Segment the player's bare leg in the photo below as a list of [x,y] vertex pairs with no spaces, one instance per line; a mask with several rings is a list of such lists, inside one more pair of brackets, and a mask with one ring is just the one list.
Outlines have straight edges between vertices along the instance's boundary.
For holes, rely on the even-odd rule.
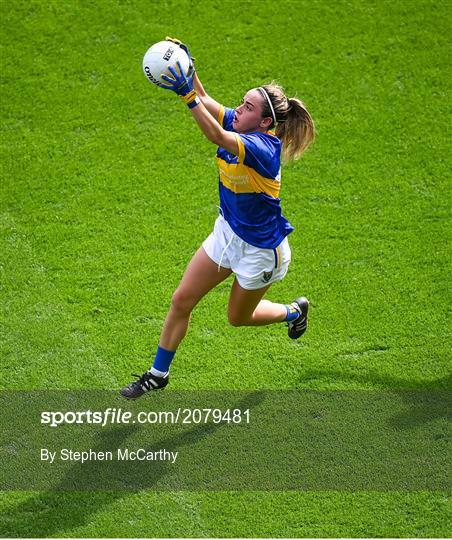
[[139,379],[122,388],[121,395],[129,399],[136,399],[148,391],[162,389],[168,384],[169,367],[178,346],[185,336],[188,328],[191,313],[196,305],[207,293],[231,274],[230,269],[220,267],[210,259],[201,246],[191,260],[178,287],[173,295],[170,307],[164,323],[155,360],[151,369],[142,375],[134,375]]
[[[256,326],[274,324],[272,323],[288,321],[289,330],[289,337],[296,339],[302,335],[306,331],[307,325],[307,315],[309,303],[305,297],[299,298],[289,305],[272,302],[263,298],[263,297],[271,285],[255,290],[248,290],[241,287],[235,278],[231,291],[228,308],[228,318],[230,323],[234,326]],[[291,308],[294,312],[290,313]]]
[[230,269],[220,267],[210,259],[202,247],[195,254],[190,262],[178,287],[173,295],[170,308],[166,318],[160,338],[159,345],[168,350],[175,351],[187,332],[191,312],[201,299],[212,289],[227,278],[231,273]]
[[266,325],[283,321],[287,313],[287,311],[284,305],[275,303],[262,299],[265,294],[270,287],[270,285],[264,287],[260,289],[252,290],[245,289],[240,286],[236,278],[233,283],[230,295],[228,307],[228,321],[234,326],[249,326]]

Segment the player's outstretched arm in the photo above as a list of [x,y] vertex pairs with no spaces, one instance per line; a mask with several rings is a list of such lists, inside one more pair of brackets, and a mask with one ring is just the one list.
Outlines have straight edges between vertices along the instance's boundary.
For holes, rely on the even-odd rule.
[[190,109],[193,116],[201,130],[207,138],[209,140],[218,146],[224,148],[229,152],[235,155],[239,155],[239,145],[237,139],[239,136],[232,132],[224,130],[204,105],[202,101],[195,107]]
[[211,115],[217,120],[221,108],[221,104],[209,96],[206,92],[196,72],[194,63],[195,59],[191,55],[190,51],[187,44],[183,43],[180,39],[167,36],[165,39],[173,42],[180,46],[188,55],[190,64],[189,65],[188,76],[193,76],[193,82],[194,88],[202,102]]
[[240,148],[243,148],[243,144],[239,144],[239,136],[235,133],[223,129],[222,127],[203,104],[198,96],[193,84],[193,76],[186,76],[179,62],[177,64],[178,68],[177,70],[172,67],[168,68],[171,76],[162,75],[162,79],[168,84],[160,84],[161,88],[171,90],[178,94],[190,109],[195,120],[204,134],[210,141],[219,146],[236,155],[240,156]]
[[217,120],[221,108],[221,104],[208,95],[205,90],[196,72],[195,71],[193,79],[194,87],[201,101],[210,114]]

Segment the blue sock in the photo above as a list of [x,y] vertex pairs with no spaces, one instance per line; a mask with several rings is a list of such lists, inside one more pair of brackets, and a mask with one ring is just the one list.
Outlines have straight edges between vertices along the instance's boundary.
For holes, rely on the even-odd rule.
[[151,369],[151,373],[158,376],[162,376],[168,372],[171,363],[175,354],[175,351],[169,351],[158,346],[153,365]]
[[285,305],[285,306],[287,310],[287,315],[283,322],[290,322],[298,318],[301,312],[292,305]]

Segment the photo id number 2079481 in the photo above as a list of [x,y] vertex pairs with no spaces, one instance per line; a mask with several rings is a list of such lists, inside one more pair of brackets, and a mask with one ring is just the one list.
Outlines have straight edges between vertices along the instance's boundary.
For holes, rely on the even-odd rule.
[[217,423],[229,423],[238,424],[243,423],[250,424],[250,409],[243,410],[239,409],[228,409],[224,410],[215,408],[202,408],[204,409],[196,408],[185,408],[181,410],[181,423],[186,424]]

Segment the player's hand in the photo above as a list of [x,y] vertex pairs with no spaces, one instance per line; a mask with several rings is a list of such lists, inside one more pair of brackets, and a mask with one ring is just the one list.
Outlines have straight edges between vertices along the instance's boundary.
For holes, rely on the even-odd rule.
[[166,41],[170,41],[178,45],[186,52],[189,59],[189,65],[188,74],[189,76],[193,76],[195,72],[195,65],[194,67],[195,58],[191,56],[188,46],[179,40],[180,39],[169,37],[171,36],[166,36]]
[[162,79],[169,83],[167,84],[160,84],[160,87],[166,89],[173,91],[180,96],[185,96],[193,91],[193,76],[185,75],[180,62],[177,62],[178,70],[172,67],[168,68],[172,76],[162,75]]

